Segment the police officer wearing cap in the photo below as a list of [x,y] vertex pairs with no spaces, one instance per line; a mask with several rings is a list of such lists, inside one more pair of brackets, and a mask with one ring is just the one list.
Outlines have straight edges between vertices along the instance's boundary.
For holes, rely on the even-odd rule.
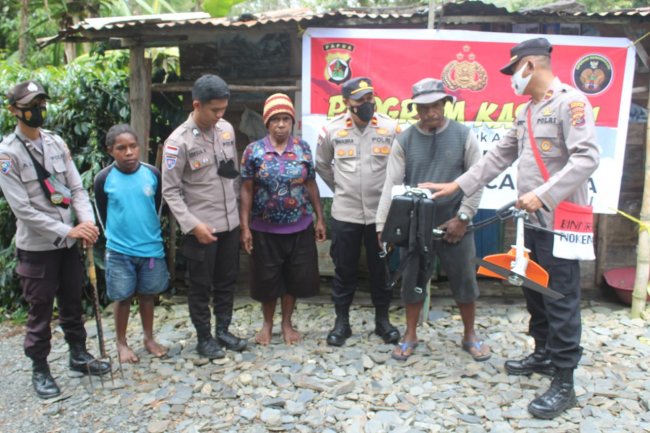
[[51,321],[56,298],[60,325],[70,349],[69,366],[71,370],[98,375],[110,372],[109,364],[96,359],[86,351],[86,332],[84,327],[82,301],[83,269],[77,240],[89,247],[95,243],[99,234],[90,202],[67,146],[59,136],[42,128],[46,112],[47,93],[37,81],[26,81],[15,86],[8,93],[9,111],[19,120],[14,133],[7,136],[0,144],[0,187],[17,220],[16,243],[18,263],[16,267],[24,297],[29,306],[24,349],[26,356],[32,360],[32,384],[37,395],[42,398],[53,398],[61,393],[50,371],[47,358],[51,348]]
[[[471,260],[476,255],[473,235],[465,236],[467,225],[478,209],[482,191],[478,190],[468,198],[460,194],[437,201],[433,225],[445,229],[444,239],[434,241],[430,254],[408,255],[404,247],[401,252],[402,259],[407,260],[402,276],[402,295],[406,308],[406,329],[402,342],[393,350],[392,358],[403,361],[411,356],[418,344],[417,329],[418,318],[427,294],[426,287],[432,275],[434,254],[440,259],[441,266],[447,274],[454,299],[459,309],[465,332],[459,345],[477,361],[485,361],[491,357],[490,348],[479,339],[475,332],[475,322],[476,300],[479,294],[474,265]],[[414,187],[423,182],[448,181],[465,172],[480,159],[480,151],[474,134],[464,125],[444,117],[445,104],[454,101],[454,97],[448,94],[441,79],[425,78],[412,85],[412,102],[416,107],[418,122],[397,136],[389,158],[386,179],[377,213],[377,230],[382,231],[389,212],[393,186],[403,184]]]
[[[187,260],[189,277],[188,305],[191,319],[197,333],[197,350],[200,355],[211,359],[226,357],[222,346],[230,350],[241,351],[246,347],[246,340],[236,337],[229,330],[232,318],[235,287],[239,268],[239,240],[240,236],[238,204],[239,186],[239,162],[237,156],[234,130],[231,124],[222,118],[228,105],[230,94],[227,84],[219,76],[207,74],[197,79],[192,87],[193,111],[186,121],[175,130],[165,142],[162,170],[162,195],[176,218],[184,235],[181,251]],[[216,324],[214,337],[211,330],[210,297],[213,301]]]
[[[523,41],[511,49],[511,59],[500,71],[511,76],[512,87],[517,95],[529,95],[531,99],[517,115],[513,126],[498,145],[485,155],[477,165],[451,183],[426,185],[436,191],[435,198],[461,191],[465,194],[471,194],[490,181],[519,158],[517,186],[519,196],[516,206],[529,212],[542,211],[547,221],[553,221],[553,210],[562,200],[582,205],[588,204],[587,181],[599,164],[599,149],[596,141],[594,116],[589,101],[582,93],[560,81],[553,73],[551,67],[552,46],[544,37]],[[557,258],[552,255],[554,238],[552,234],[528,230],[525,234],[525,244],[531,251],[531,257],[549,272],[551,288],[565,296],[561,299],[554,300],[527,289],[523,289],[530,315],[529,331],[535,342],[535,352],[522,359],[506,361],[505,368],[509,375],[545,374],[553,377],[550,387],[546,392],[532,401],[528,407],[529,412],[538,418],[553,418],[576,404],[573,376],[581,356],[580,269],[578,261]],[[534,141],[537,145],[539,154],[550,175],[545,181],[531,146]],[[530,120],[531,131],[527,125]]]
[[399,331],[390,323],[388,312],[392,295],[387,278],[388,273],[386,261],[379,257],[379,247],[376,240],[375,215],[385,177],[385,171],[393,139],[399,130],[397,121],[375,111],[375,97],[372,81],[365,77],[358,77],[345,82],[342,87],[342,95],[347,108],[346,112],[333,119],[323,130],[318,139],[316,171],[334,193],[331,215],[331,254],[335,267],[332,294],[336,315],[335,325],[327,337],[327,344],[341,347],[352,333],[349,321],[349,311],[357,286],[358,264],[362,242],[365,248],[371,282],[371,296],[375,311],[375,333],[387,343],[396,343],[400,336]]

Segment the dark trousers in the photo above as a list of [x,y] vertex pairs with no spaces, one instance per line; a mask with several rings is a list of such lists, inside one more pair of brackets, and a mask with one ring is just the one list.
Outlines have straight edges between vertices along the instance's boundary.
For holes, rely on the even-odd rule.
[[232,314],[234,295],[239,268],[239,245],[240,229],[238,227],[229,232],[222,232],[215,235],[219,240],[208,245],[200,244],[193,235],[186,235],[183,240],[182,251],[187,260],[190,281],[188,293],[188,303],[191,320],[197,331],[209,331],[211,318],[209,304],[211,296],[213,300],[213,310],[216,317],[230,320]]
[[529,333],[535,340],[536,345],[545,346],[554,365],[559,368],[575,368],[580,360],[582,349],[580,345],[581,335],[581,322],[580,299],[581,295],[580,280],[580,269],[578,260],[567,260],[552,256],[554,235],[531,230],[527,230],[525,234],[525,246],[531,250],[531,258],[538,263],[549,273],[550,279],[549,287],[565,296],[561,299],[555,300],[528,289],[523,289],[530,315]]
[[388,270],[386,260],[379,257],[379,249],[375,224],[367,225],[344,222],[331,219],[331,246],[330,253],[335,266],[335,275],[333,281],[332,298],[335,305],[351,305],[357,287],[358,277],[358,266],[362,241],[366,251],[367,265],[369,270],[371,283],[371,297],[374,307],[389,306],[392,293],[389,289]]
[[19,276],[24,298],[28,302],[29,307],[24,344],[24,352],[30,358],[36,360],[46,359],[51,349],[51,330],[50,323],[52,318],[54,299],[57,299],[60,326],[68,343],[85,343],[86,335],[82,316],[83,312],[82,303],[83,268],[77,245],[70,248],[48,251],[40,251],[34,252],[17,249],[18,264],[15,271]]

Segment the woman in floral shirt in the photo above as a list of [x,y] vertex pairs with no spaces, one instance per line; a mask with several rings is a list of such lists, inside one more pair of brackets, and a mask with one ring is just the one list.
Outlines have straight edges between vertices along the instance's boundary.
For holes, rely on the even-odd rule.
[[285,343],[292,345],[302,338],[292,325],[291,319],[297,297],[313,296],[319,293],[318,259],[315,241],[324,241],[326,237],[323,216],[310,147],[306,142],[292,136],[291,132],[295,121],[295,111],[289,96],[282,94],[274,94],[267,99],[264,106],[263,120],[269,132],[266,137],[248,145],[243,155],[241,166],[242,178],[240,213],[241,243],[246,252],[251,255],[251,297],[261,302],[264,320],[262,330],[255,336],[258,344],[267,345],[271,342],[273,320],[277,299],[281,297],[282,313],[282,332]]

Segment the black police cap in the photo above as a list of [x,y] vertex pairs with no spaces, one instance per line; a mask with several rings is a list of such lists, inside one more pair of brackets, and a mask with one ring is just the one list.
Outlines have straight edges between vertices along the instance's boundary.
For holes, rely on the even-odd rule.
[[548,40],[542,37],[524,41],[514,46],[510,51],[511,57],[510,62],[500,69],[500,72],[507,75],[514,75],[514,66],[519,60],[527,56],[541,55],[542,56],[550,56],[552,49],[552,47]]
[[357,100],[369,93],[375,92],[372,85],[372,81],[366,77],[359,77],[348,80],[342,86],[342,97]]

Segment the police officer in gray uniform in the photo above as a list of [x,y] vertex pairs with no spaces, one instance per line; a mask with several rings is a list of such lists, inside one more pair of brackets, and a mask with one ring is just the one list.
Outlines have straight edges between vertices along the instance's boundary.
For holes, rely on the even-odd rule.
[[[477,165],[451,183],[425,185],[436,191],[435,198],[461,191],[465,194],[470,194],[485,185],[519,158],[517,187],[519,196],[516,206],[532,213],[540,209],[548,222],[553,220],[553,210],[562,200],[582,205],[588,204],[587,181],[599,164],[599,152],[596,140],[594,117],[590,103],[584,94],[561,82],[552,72],[550,59],[552,47],[546,39],[538,38],[522,42],[511,49],[511,59],[500,71],[511,77],[515,94],[531,95],[531,100],[518,114],[511,129],[497,146],[485,155]],[[535,342],[534,353],[520,360],[505,361],[506,372],[512,375],[529,375],[534,372],[554,376],[550,388],[542,395],[533,400],[528,407],[529,412],[538,418],[553,418],[576,404],[573,380],[573,373],[581,357],[580,270],[579,261],[557,258],[552,255],[554,238],[552,234],[528,230],[525,234],[525,244],[531,251],[531,257],[549,272],[551,288],[565,296],[561,299],[551,299],[525,288],[524,293],[530,315],[529,331]],[[535,159],[529,136],[531,132],[537,144],[541,158],[551,176],[546,182]],[[532,126],[532,132],[527,127],[528,115]]]
[[[14,133],[7,136],[0,144],[0,187],[17,220],[16,243],[18,263],[16,269],[24,296],[29,305],[29,312],[24,343],[24,352],[33,362],[32,383],[37,395],[42,398],[52,398],[60,395],[60,390],[51,374],[47,360],[51,347],[51,322],[55,297],[58,305],[59,322],[70,349],[69,368],[79,372],[100,375],[110,372],[109,364],[95,359],[86,351],[86,332],[84,328],[82,302],[83,268],[76,240],[81,240],[85,247],[93,245],[99,234],[89,200],[67,146],[59,136],[42,128],[48,95],[40,84],[34,81],[27,81],[14,86],[8,93],[9,111],[19,120]],[[74,226],[73,213],[79,223]]]
[[[234,336],[229,330],[232,317],[235,286],[239,268],[239,216],[237,200],[239,192],[239,164],[235,144],[235,134],[232,125],[222,118],[228,105],[230,93],[227,84],[217,75],[205,75],[196,80],[192,88],[193,110],[188,119],[173,132],[165,142],[162,175],[162,194],[184,233],[182,252],[187,259],[190,282],[188,297],[190,316],[197,333],[197,350],[201,355],[211,359],[225,357],[222,345],[230,350],[241,351],[246,347],[246,340]],[[211,331],[210,297],[213,298],[216,325],[214,338]]]
[[396,343],[400,336],[399,332],[389,321],[388,312],[391,299],[391,292],[387,278],[388,273],[386,261],[379,257],[379,247],[376,240],[375,215],[386,173],[386,167],[393,139],[399,130],[397,121],[385,115],[375,112],[374,90],[370,78],[358,77],[345,82],[342,87],[342,94],[347,108],[346,112],[333,119],[323,130],[318,139],[316,170],[334,193],[331,224],[332,240],[330,253],[335,266],[332,295],[336,313],[336,324],[327,337],[327,344],[341,347],[351,335],[349,320],[349,310],[357,285],[357,274],[361,243],[365,246],[367,263],[371,280],[371,294],[375,312],[375,332],[387,343]]

